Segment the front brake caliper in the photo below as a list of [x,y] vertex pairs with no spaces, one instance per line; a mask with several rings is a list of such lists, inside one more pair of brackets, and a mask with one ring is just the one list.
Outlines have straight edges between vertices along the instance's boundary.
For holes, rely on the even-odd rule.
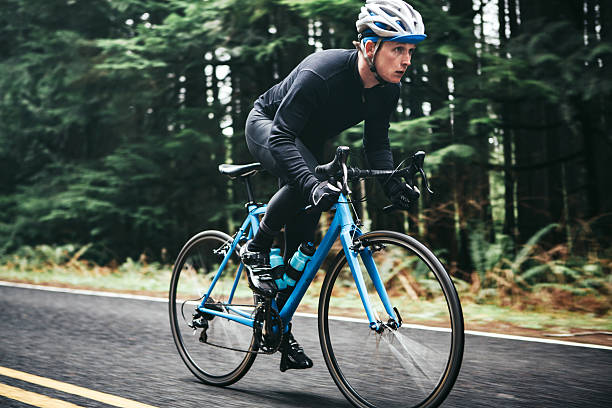
[[396,330],[400,327],[402,326],[402,322],[403,322],[400,314],[397,308],[395,306],[393,309],[397,317],[397,321],[392,318],[389,318],[387,325],[393,329]]

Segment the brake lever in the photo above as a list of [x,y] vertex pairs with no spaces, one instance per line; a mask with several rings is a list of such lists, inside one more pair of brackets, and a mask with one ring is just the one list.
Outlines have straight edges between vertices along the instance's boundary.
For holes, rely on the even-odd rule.
[[422,167],[419,167],[418,170],[422,177],[426,188],[430,195],[435,193],[430,189],[430,186],[428,180],[424,171]]
[[423,179],[425,186],[427,190],[430,194],[434,194],[430,187],[428,180],[423,168],[424,164],[424,161],[426,153],[423,151],[418,151],[413,155],[412,160],[411,166],[415,171],[410,171],[410,180],[407,180],[409,185],[414,188],[416,188],[414,181],[414,174],[418,171]]
[[351,194],[352,192],[349,187],[348,184],[348,171],[346,163],[346,157],[342,163],[341,162],[342,174],[342,193],[346,195]]
[[348,185],[348,173],[347,162],[350,151],[349,146],[338,146],[336,152],[336,156],[339,162],[342,179],[341,185],[342,193],[346,195],[350,194],[351,191]]

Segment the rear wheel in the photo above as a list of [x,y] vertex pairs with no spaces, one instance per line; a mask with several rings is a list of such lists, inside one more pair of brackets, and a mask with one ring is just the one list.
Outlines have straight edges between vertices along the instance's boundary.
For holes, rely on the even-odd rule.
[[344,252],[337,257],[331,272],[327,274],[322,288],[319,309],[319,333],[324,359],[335,382],[349,401],[357,407],[434,407],[439,405],[449,393],[459,373],[463,353],[464,337],[463,317],[459,300],[451,278],[431,251],[414,239],[403,234],[385,231],[367,233],[360,238],[360,264],[376,319],[384,323],[388,322],[388,316],[366,270],[362,257],[370,252],[392,303],[399,311],[404,322],[398,330],[388,326],[379,334],[370,328]]
[[[256,353],[251,353],[253,346],[253,331],[251,327],[218,316],[214,317],[208,314],[194,318],[193,314],[207,291],[232,243],[232,237],[220,231],[204,231],[191,238],[182,249],[174,266],[169,295],[169,309],[172,334],[180,355],[184,362],[194,375],[207,384],[223,386],[236,382],[248,371],[256,357]],[[245,280],[239,278],[234,296],[230,300],[230,294],[236,280],[236,275],[241,272],[239,257],[235,251],[231,255],[218,280],[207,302],[210,308],[233,314],[236,310],[249,314],[254,310],[252,293]],[[234,308],[229,305],[242,305]]]

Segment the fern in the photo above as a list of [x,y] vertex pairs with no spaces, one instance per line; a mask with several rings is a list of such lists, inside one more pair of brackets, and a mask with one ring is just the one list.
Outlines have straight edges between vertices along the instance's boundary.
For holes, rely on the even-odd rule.
[[561,282],[565,282],[569,280],[570,281],[577,281],[582,278],[582,274],[579,272],[564,265],[556,264],[552,267],[553,273],[558,277]]
[[485,247],[487,243],[482,232],[482,228],[478,228],[470,234],[469,247],[471,259],[474,266],[481,279],[483,278],[485,273],[488,269],[487,270],[486,254]]
[[531,285],[537,282],[541,282],[546,280],[545,277],[551,270],[550,266],[547,263],[542,265],[538,265],[530,268],[520,275],[519,276],[520,280],[526,283]]
[[512,251],[512,242],[511,238],[503,234],[498,234],[494,243],[488,242],[485,238],[486,234],[485,229],[483,224],[479,224],[472,228],[472,233],[470,234],[469,249],[472,262],[481,279],[484,279],[486,272],[501,266],[504,262],[504,255]]
[[579,287],[594,289],[603,294],[608,295],[610,294],[610,288],[608,283],[606,280],[597,278],[588,278],[576,282]]
[[556,228],[560,225],[556,223],[553,223],[541,229],[533,235],[521,249],[515,258],[512,264],[511,268],[514,273],[518,273],[522,264],[526,261],[533,250],[542,237],[555,228]]

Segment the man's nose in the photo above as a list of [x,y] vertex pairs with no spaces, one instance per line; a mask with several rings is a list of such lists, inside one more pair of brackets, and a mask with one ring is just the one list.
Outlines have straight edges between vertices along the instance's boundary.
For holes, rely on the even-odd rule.
[[402,66],[407,67],[411,65],[411,57],[410,55],[404,58],[403,58],[401,62]]

